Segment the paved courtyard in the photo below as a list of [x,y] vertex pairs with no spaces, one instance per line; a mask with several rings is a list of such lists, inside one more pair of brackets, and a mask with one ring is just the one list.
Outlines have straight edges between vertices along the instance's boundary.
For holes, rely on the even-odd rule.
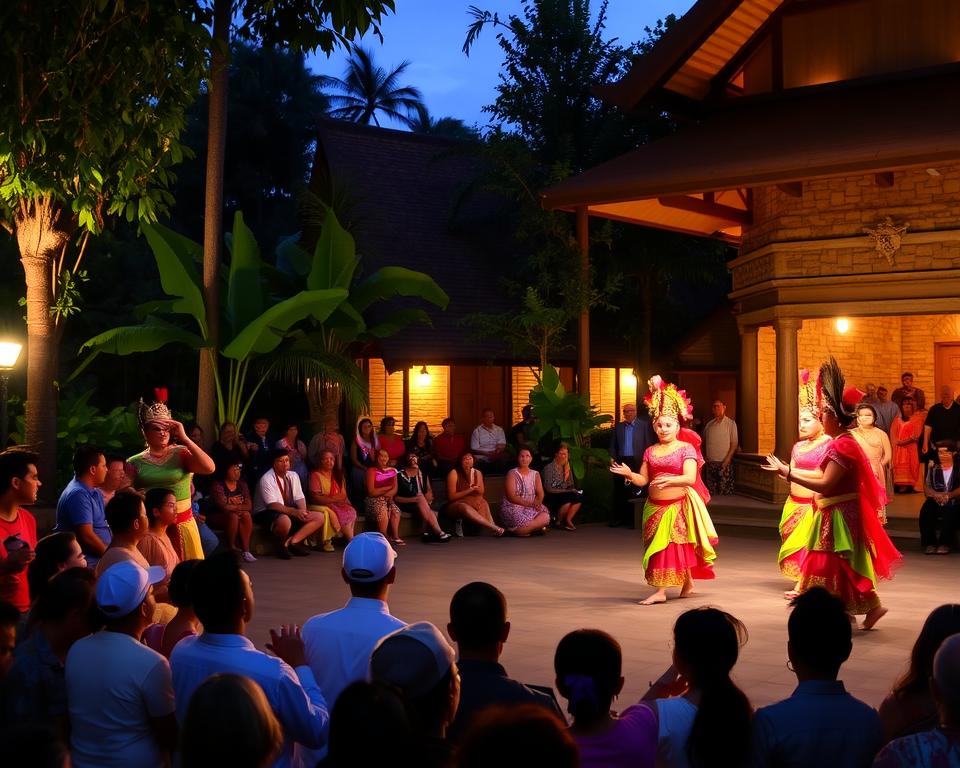
[[[649,592],[640,569],[642,548],[640,532],[587,524],[574,533],[552,532],[545,537],[525,539],[464,538],[445,545],[425,545],[413,540],[399,552],[397,581],[390,598],[392,613],[407,621],[428,620],[445,629],[450,597],[459,586],[475,579],[495,583],[507,596],[512,630],[502,659],[510,674],[528,683],[553,684],[552,659],[557,642],[568,630],[594,626],[610,632],[623,645],[625,685],[619,706],[633,703],[670,662],[672,624],[679,613],[696,605],[712,605],[728,610],[746,623],[750,636],[734,673],[756,706],[788,696],[796,682],[785,666],[787,604],[781,596],[786,585],[776,570],[777,531],[720,526],[716,581],[700,583],[696,597],[645,608],[635,603]],[[876,706],[902,669],[924,618],[938,604],[960,600],[957,584],[960,573],[960,555],[927,557],[917,552],[917,541],[900,541],[906,559],[894,581],[881,583],[881,595],[890,612],[872,632],[855,631],[853,655],[841,673],[850,692]],[[256,616],[249,636],[261,648],[268,639],[268,628],[283,622],[301,623],[310,615],[342,606],[349,594],[339,575],[340,551],[336,554],[318,553],[285,563],[266,556],[248,567],[257,600]]]

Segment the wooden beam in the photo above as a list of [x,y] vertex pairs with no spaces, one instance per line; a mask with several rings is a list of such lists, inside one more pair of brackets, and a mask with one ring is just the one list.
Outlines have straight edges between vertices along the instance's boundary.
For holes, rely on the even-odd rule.
[[712,217],[723,219],[735,224],[748,225],[752,223],[752,211],[744,210],[698,198],[680,195],[657,197],[659,203],[665,207],[677,209]]
[[790,3],[785,1],[775,10],[765,20],[711,80],[711,95],[715,97],[722,97],[730,84],[730,80],[735,76],[767,38],[773,25],[782,14],[784,6]]
[[777,189],[791,197],[798,198],[802,198],[802,182],[796,181],[798,182],[786,182],[777,185]]
[[894,176],[893,172],[879,172],[874,175],[876,186],[883,188],[891,188],[894,184]]

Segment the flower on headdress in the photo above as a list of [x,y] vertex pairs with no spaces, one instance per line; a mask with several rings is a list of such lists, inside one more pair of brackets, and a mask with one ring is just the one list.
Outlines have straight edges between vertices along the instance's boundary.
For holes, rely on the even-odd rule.
[[155,397],[158,402],[166,403],[168,400],[168,389],[165,387],[158,387],[154,389],[154,393]]

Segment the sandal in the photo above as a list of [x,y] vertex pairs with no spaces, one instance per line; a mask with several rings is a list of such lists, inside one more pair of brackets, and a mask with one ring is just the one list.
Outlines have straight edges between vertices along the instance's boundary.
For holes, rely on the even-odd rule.
[[568,523],[563,526],[563,530],[569,531],[573,531],[577,530],[575,526],[571,523]]
[[393,545],[398,546],[406,546],[406,542],[401,538],[397,537],[399,538],[391,539],[390,541]]

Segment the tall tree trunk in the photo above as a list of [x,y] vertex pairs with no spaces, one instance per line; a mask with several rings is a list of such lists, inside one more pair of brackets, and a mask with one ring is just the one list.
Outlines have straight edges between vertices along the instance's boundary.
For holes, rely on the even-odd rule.
[[227,116],[229,45],[229,28],[232,6],[231,0],[215,0],[209,88],[208,139],[205,187],[203,280],[207,327],[212,353],[200,353],[196,416],[196,420],[207,435],[213,435],[216,425],[215,386],[215,367],[218,361],[220,304],[219,289],[223,224],[223,191],[224,163]]
[[48,197],[22,204],[16,215],[15,227],[26,286],[27,326],[27,397],[25,413],[25,442],[40,454],[39,474],[42,482],[41,497],[47,501],[56,497],[56,438],[57,398],[54,387],[58,361],[55,324],[50,312],[53,296],[53,275],[55,260],[70,237],[66,227],[68,214]]
[[651,362],[653,311],[653,290],[651,278],[647,276],[640,276],[638,288],[639,312],[639,330],[637,342],[637,364],[636,373],[638,381],[638,396],[642,396],[646,391],[646,381],[653,375],[650,370]]

